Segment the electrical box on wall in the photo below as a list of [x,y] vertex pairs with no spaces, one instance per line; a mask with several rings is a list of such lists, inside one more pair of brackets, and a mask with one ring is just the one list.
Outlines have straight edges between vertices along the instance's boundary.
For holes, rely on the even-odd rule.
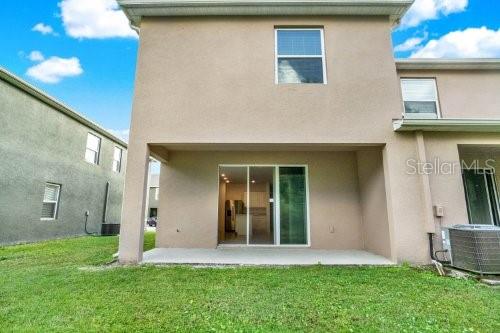
[[439,205],[435,205],[434,208],[434,213],[435,217],[443,217],[444,215],[444,207]]

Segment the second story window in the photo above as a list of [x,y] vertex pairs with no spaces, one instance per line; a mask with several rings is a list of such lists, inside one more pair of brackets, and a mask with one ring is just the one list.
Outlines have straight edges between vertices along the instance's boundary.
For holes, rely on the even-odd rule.
[[436,84],[435,80],[431,78],[432,79],[401,79],[402,97],[403,97],[405,116],[407,118],[418,118],[431,119],[439,117],[439,108]]
[[101,140],[100,138],[90,133],[88,133],[87,140],[85,156],[85,160],[90,163],[93,164],[98,164],[99,162],[99,154],[100,150]]
[[277,28],[275,32],[276,43],[275,50],[276,83],[326,83],[326,78],[325,57],[323,35],[323,29],[317,28],[312,28],[308,29],[302,28]]
[[114,147],[113,161],[112,170],[119,173],[121,171],[122,153],[122,149],[118,148],[119,147]]

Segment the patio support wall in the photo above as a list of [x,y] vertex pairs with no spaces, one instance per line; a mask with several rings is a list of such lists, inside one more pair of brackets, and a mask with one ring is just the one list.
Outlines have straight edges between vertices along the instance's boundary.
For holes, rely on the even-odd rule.
[[359,184],[360,202],[362,217],[362,230],[364,246],[365,250],[381,255],[387,258],[391,258],[391,245],[388,220],[386,195],[384,179],[384,174],[381,150],[373,150],[369,151],[360,151],[356,152]]
[[387,144],[383,151],[384,174],[387,203],[392,260],[399,262],[408,261],[415,263],[426,263],[430,260],[428,250],[428,240],[423,221],[421,185],[418,173],[413,173],[410,166],[418,162],[418,156],[415,136],[411,133],[407,135],[398,135],[398,140]]
[[119,248],[119,259],[120,263],[138,263],[142,261],[143,250],[144,224],[147,195],[147,185],[150,155],[148,146],[139,142],[134,143],[133,141],[129,147],[127,168],[125,182],[125,188],[123,202],[122,220],[120,233]]

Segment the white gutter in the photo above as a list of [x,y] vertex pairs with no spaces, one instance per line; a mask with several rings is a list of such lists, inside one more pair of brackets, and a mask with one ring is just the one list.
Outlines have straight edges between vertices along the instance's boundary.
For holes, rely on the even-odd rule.
[[500,132],[500,119],[395,119],[393,122],[393,127],[394,131],[399,132],[424,131],[441,132]]
[[468,59],[395,59],[397,70],[500,70],[500,58],[472,58]]
[[88,119],[52,97],[6,70],[0,66],[0,79],[14,86],[44,103],[59,111],[80,123],[124,147],[127,148],[127,143],[112,134],[94,122]]
[[378,16],[388,16],[392,24],[397,24],[401,18],[412,4],[414,0],[116,0],[129,19],[133,26],[140,27],[142,17],[147,16],[240,16],[296,16],[301,15],[306,16],[343,15]]

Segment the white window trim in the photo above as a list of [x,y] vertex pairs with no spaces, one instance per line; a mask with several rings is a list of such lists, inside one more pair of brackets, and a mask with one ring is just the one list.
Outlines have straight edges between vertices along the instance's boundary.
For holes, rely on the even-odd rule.
[[[113,155],[112,171],[117,172],[115,173],[120,173],[122,169],[123,150],[123,149],[117,146],[114,146]],[[119,160],[115,160],[115,158],[114,154],[116,149],[118,149],[120,152],[120,158]],[[114,162],[117,161],[118,161],[118,170],[114,170]]]
[[[442,117],[440,107],[440,103],[439,94],[437,86],[437,81],[435,77],[400,77],[400,85],[401,93],[403,108],[403,114],[404,118],[411,119],[441,119]],[[435,93],[436,97],[436,100],[424,100],[419,102],[435,102],[436,104],[436,118],[432,117],[428,117],[408,116],[406,112],[405,103],[403,96],[403,81],[414,81],[417,80],[425,80],[429,81],[432,80],[434,84]],[[420,101],[413,101],[418,102]]]
[[[84,154],[84,160],[88,163],[94,165],[99,165],[100,161],[100,154],[102,142],[102,138],[94,133],[88,132],[87,137],[85,153],[88,150],[92,151],[96,153],[96,159],[95,163],[88,161],[87,160]],[[98,151],[94,151],[94,150],[88,147],[88,135],[91,135],[99,139]]]
[[[307,212],[306,216],[307,244],[280,244],[280,227],[275,227],[275,244],[251,244],[249,239],[250,215],[246,213],[247,232],[246,243],[233,245],[229,244],[218,244],[218,246],[233,247],[267,247],[274,248],[278,247],[283,248],[306,248],[311,247],[311,234],[310,211],[309,177],[308,164],[219,164],[217,170],[217,177],[220,178],[220,167],[246,167],[247,177],[247,197],[246,199],[249,204],[250,200],[250,182],[249,171],[250,167],[271,167],[275,168],[275,173],[274,171],[276,185],[275,192],[279,194],[279,167],[303,167],[305,171],[306,201]],[[279,210],[279,195],[274,198],[275,210],[275,216],[274,223],[279,226],[277,222],[280,211]],[[220,182],[218,182],[219,186],[220,188]]]
[[[277,27],[273,30],[275,30],[275,84],[279,85],[284,84],[314,84],[314,83],[279,83],[278,74],[278,58],[322,58],[323,82],[321,83],[315,83],[317,84],[327,84],[326,65],[326,61],[324,41],[324,28],[295,28]],[[307,30],[320,30],[321,48],[321,52],[322,52],[321,56],[315,55],[278,55],[278,30],[300,30],[298,31]]]
[[42,205],[45,203],[55,203],[54,214],[55,215],[51,218],[40,218],[40,220],[45,221],[50,221],[55,220],[57,219],[59,202],[61,186],[60,184],[50,183],[48,183],[48,182],[44,184],[44,193],[45,193],[45,189],[47,186],[48,185],[55,186],[58,188],[57,191],[57,197],[55,201],[46,201],[44,197],[46,196],[44,194],[44,196],[42,200]]

